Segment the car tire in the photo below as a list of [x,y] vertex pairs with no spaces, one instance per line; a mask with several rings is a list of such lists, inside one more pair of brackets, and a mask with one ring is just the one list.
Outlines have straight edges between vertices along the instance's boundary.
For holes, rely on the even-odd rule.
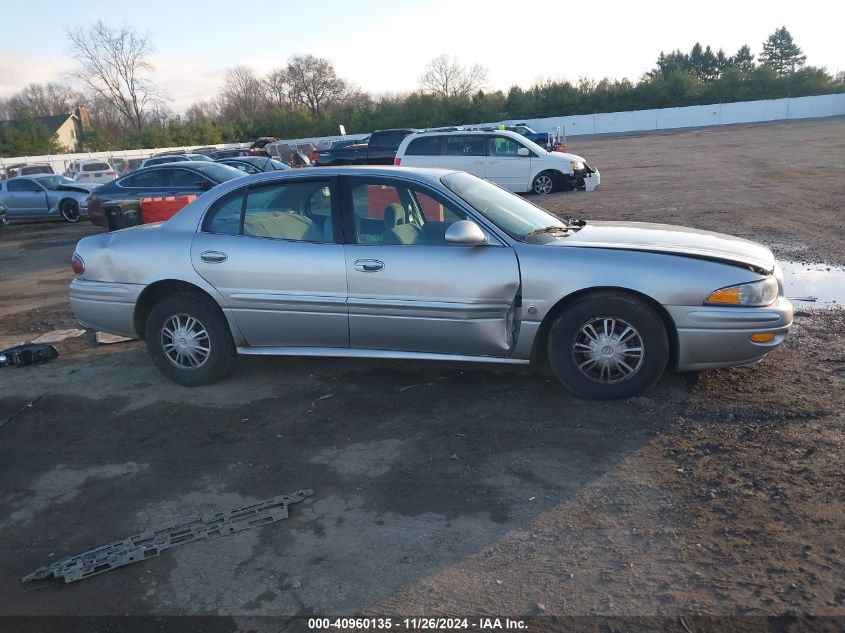
[[59,204],[59,211],[62,218],[68,223],[75,223],[79,221],[80,215],[79,204],[75,200],[67,198],[62,200]]
[[554,175],[550,172],[542,172],[536,175],[532,183],[532,192],[538,195],[546,195],[553,192],[555,189],[555,182]]
[[669,359],[669,346],[667,333],[662,319],[650,305],[634,296],[617,292],[596,292],[578,299],[556,318],[550,329],[547,341],[549,362],[554,374],[563,385],[577,396],[594,400],[615,400],[639,395],[654,385],[664,373]]
[[210,300],[193,294],[177,293],[165,298],[153,307],[146,322],[145,333],[146,345],[154,363],[163,374],[175,382],[187,386],[198,386],[212,383],[224,377],[234,366],[237,354],[228,323],[217,305]]

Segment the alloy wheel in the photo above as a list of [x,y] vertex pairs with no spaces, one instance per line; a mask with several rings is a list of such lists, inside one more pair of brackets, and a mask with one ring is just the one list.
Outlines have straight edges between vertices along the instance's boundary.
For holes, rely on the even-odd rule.
[[554,184],[551,176],[547,175],[540,175],[535,178],[533,188],[535,193],[542,195],[547,194],[551,192]]

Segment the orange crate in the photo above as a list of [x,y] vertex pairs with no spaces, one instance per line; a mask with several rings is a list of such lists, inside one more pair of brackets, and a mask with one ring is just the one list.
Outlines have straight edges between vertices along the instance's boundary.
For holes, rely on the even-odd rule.
[[196,199],[196,195],[188,195],[184,196],[153,198],[143,198],[140,203],[141,215],[142,223],[150,223],[163,221],[167,220],[192,201]]

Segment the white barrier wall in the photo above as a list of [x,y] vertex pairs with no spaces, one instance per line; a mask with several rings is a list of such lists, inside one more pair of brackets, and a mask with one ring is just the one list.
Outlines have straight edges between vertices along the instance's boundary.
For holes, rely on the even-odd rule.
[[513,119],[484,125],[526,123],[539,132],[555,132],[558,127],[568,136],[649,131],[718,125],[837,116],[845,115],[845,93],[815,96],[716,104],[609,113],[528,119]]
[[[515,119],[483,125],[526,123],[539,132],[554,132],[559,128],[569,136],[648,131],[731,124],[839,116],[845,115],[845,93],[826,95],[657,109],[530,119]],[[19,157],[0,159],[0,167],[16,163],[29,162],[46,162],[51,164],[57,173],[62,173],[69,162],[76,159],[95,158],[108,159],[112,157],[128,158],[145,157],[164,151],[182,150],[189,152],[199,146],[163,148],[41,156]],[[336,136],[313,138],[290,139],[283,141],[291,144],[324,142],[346,138],[361,138],[359,134],[344,137]],[[216,145],[217,148],[248,146],[249,144]]]

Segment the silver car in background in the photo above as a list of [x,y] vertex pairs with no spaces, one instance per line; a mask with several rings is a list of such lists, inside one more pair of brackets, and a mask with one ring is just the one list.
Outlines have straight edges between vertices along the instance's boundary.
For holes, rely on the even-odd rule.
[[338,167],[266,173],[226,182],[195,201],[167,222],[88,237],[79,242],[72,263],[77,275],[70,287],[70,305],[84,326],[145,340],[154,362],[165,375],[186,386],[216,381],[232,368],[237,354],[294,355],[453,360],[547,365],[567,388],[584,398],[605,399],[630,397],[651,387],[667,369],[690,371],[755,363],[783,342],[792,324],[792,305],[783,295],[783,277],[770,250],[758,244],[726,235],[665,225],[560,219],[520,197],[466,172],[382,167]]
[[6,214],[8,220],[29,219],[62,219],[67,222],[74,223],[87,214],[87,195],[97,186],[77,182],[61,175],[42,174],[23,177],[11,178],[0,182],[0,207]]

